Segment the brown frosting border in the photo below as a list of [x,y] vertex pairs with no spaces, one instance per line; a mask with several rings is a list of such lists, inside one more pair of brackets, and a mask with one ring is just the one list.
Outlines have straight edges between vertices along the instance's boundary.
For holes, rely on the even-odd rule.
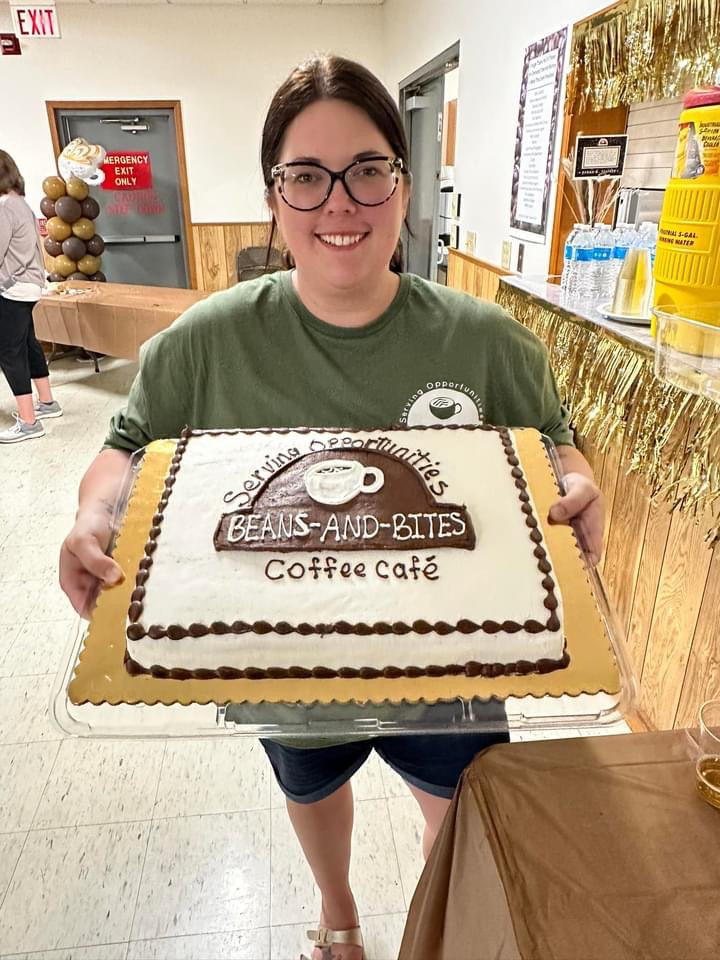
[[484,663],[469,660],[466,664],[429,665],[424,668],[413,666],[403,668],[388,666],[381,669],[368,667],[357,668],[343,667],[336,670],[325,667],[304,668],[300,666],[260,668],[247,668],[219,667],[215,669],[200,668],[191,670],[183,668],[167,668],[157,665],[146,668],[137,663],[126,650],[125,661],[126,670],[132,675],[150,675],[156,679],[190,680],[233,679],[261,680],[266,679],[330,679],[334,678],[371,680],[379,678],[394,679],[402,677],[413,678],[426,676],[435,677],[451,675],[472,677],[481,676],[489,678],[534,673],[544,674],[566,667],[570,661],[566,645],[562,657],[558,660],[543,658],[536,661],[519,660],[513,663]]
[[[556,612],[559,602],[555,592],[555,581],[550,575],[552,568],[542,543],[543,537],[531,505],[525,478],[511,440],[509,428],[481,424],[477,425],[431,425],[408,428],[396,426],[369,430],[317,427],[196,430],[185,427],[177,444],[144,550],[145,555],[140,562],[128,611],[129,624],[126,631],[128,640],[135,641],[147,636],[155,639],[166,637],[173,640],[217,634],[253,632],[259,634],[269,633],[310,635],[331,633],[361,635],[417,632],[423,634],[434,632],[444,635],[455,631],[467,634],[480,631],[490,634],[525,631],[532,634],[560,630],[561,624]],[[284,621],[273,624],[266,621],[200,624],[162,626],[154,624],[146,628],[139,622],[142,615],[146,583],[149,578],[165,512],[188,442],[193,436],[247,433],[279,434],[321,432],[326,433],[379,432],[394,430],[482,430],[495,432],[499,435],[514,480],[525,521],[530,530],[529,538],[535,545],[533,550],[546,594],[544,605],[550,613],[545,623],[533,619],[520,623],[509,620],[499,623],[487,620],[479,624],[469,620],[460,620],[454,625],[442,621],[432,624],[426,621],[369,624],[340,621],[334,624],[290,624]],[[217,676],[215,671],[200,671],[200,676]],[[561,661],[546,661],[555,664],[550,669],[567,665]],[[462,673],[465,667],[454,665]],[[533,671],[541,661],[534,661]],[[198,671],[184,671],[189,676]],[[238,677],[245,675],[240,670]]]

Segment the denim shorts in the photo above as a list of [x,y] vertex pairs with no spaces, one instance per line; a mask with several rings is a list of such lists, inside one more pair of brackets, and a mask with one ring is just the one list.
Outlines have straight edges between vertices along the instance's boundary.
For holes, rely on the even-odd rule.
[[375,749],[381,758],[408,783],[434,796],[451,799],[461,774],[478,752],[493,744],[509,742],[509,733],[501,730],[485,733],[409,734],[375,737],[322,747],[296,747],[274,740],[260,740],[270,760],[280,787],[287,797],[298,803],[309,804],[326,798],[348,781]]

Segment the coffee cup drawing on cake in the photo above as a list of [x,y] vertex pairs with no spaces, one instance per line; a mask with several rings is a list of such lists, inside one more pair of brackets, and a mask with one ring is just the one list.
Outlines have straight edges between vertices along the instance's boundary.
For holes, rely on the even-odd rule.
[[461,403],[455,401],[451,398],[446,396],[441,396],[433,399],[429,406],[430,412],[436,419],[444,421],[449,419],[459,414],[463,408]]
[[377,492],[384,486],[384,472],[376,467],[366,466],[356,460],[339,459],[323,460],[311,466],[304,475],[305,488],[312,499],[316,502],[328,505],[339,505],[349,502],[360,493],[369,494]]

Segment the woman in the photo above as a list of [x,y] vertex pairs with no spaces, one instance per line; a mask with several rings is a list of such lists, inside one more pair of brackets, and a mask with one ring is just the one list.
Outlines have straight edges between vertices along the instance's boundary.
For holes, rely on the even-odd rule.
[[[44,436],[45,430],[40,420],[62,416],[62,410],[51,394],[47,363],[34,331],[32,315],[33,307],[40,297],[44,284],[44,266],[34,214],[25,200],[24,182],[15,163],[8,153],[0,149],[0,366],[15,397],[17,409],[15,426],[0,432],[0,443],[14,443]],[[33,401],[31,381],[35,384],[39,400]]]
[[[199,303],[143,349],[140,371],[125,409],[115,416],[106,445],[82,481],[77,522],[61,549],[61,583],[78,610],[85,610],[98,582],[117,583],[122,572],[103,552],[109,541],[112,504],[130,452],[158,437],[176,436],[186,422],[198,427],[338,426],[369,429],[418,420],[420,408],[411,402],[429,381],[469,386],[477,400],[466,404],[468,421],[539,427],[555,439],[568,475],[568,493],[552,509],[556,522],[582,516],[598,554],[602,527],[601,499],[587,463],[572,446],[571,433],[540,341],[495,306],[401,273],[400,233],[410,197],[407,144],[396,105],[377,79],[360,65],[334,57],[314,59],[296,69],[276,93],[265,121],[261,154],[268,206],[290,252],[291,270],[239,285]],[[263,744],[286,797],[290,817],[323,897],[313,960],[329,956],[352,960],[363,957],[358,917],[348,878],[353,808],[350,778],[374,748],[406,780],[425,817],[424,853],[429,851],[462,770],[480,748],[509,737],[502,734],[373,738],[349,743]]]

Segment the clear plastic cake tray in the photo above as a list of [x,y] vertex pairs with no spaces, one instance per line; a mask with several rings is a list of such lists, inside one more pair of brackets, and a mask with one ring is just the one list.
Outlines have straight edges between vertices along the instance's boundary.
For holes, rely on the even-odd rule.
[[[573,679],[573,649],[569,668],[554,673],[570,677],[566,689],[561,681],[544,685],[540,677],[504,678],[499,696],[490,679],[481,677],[473,690],[464,676],[451,685],[419,688],[418,695],[395,701],[376,693],[388,688],[377,686],[373,697],[288,700],[237,695],[238,690],[257,690],[263,681],[246,681],[242,688],[234,680],[194,681],[166,680],[147,676],[129,679],[119,658],[124,650],[124,618],[116,617],[112,639],[94,637],[89,643],[89,621],[77,618],[68,637],[65,669],[60,671],[52,695],[51,716],[66,735],[93,737],[204,737],[234,735],[293,738],[324,737],[348,738],[409,733],[477,732],[510,729],[517,732],[561,728],[598,728],[615,723],[633,710],[637,688],[625,654],[625,641],[600,577],[586,559],[581,529],[573,530],[585,558],[585,575],[607,642],[600,655],[603,662],[602,679],[590,679],[587,673]],[[145,451],[140,451],[131,458],[116,509],[114,528],[119,529],[137,482]],[[201,693],[189,702],[177,702],[166,694],[169,687],[193,683]],[[545,447],[562,489],[561,466],[552,442],[545,438]],[[78,696],[78,677],[85,673],[85,686],[103,693]],[[578,642],[575,652],[578,663],[587,655]],[[423,696],[430,689],[442,690],[442,696]],[[127,695],[135,682],[142,693]],[[95,664],[88,682],[89,661]],[[120,680],[116,693],[112,679]]]

